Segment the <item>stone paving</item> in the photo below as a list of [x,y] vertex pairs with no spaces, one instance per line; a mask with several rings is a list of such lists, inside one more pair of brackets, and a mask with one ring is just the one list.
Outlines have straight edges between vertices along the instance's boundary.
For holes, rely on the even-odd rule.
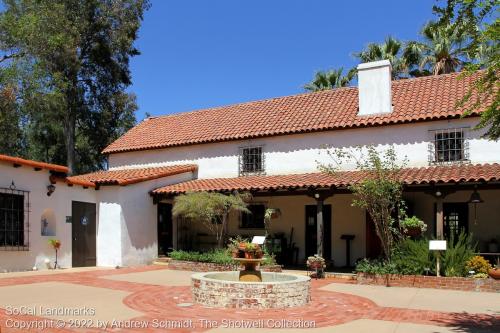
[[[189,284],[189,273],[172,271],[163,266],[148,266],[113,270],[93,270],[45,274],[41,271],[37,274],[6,276],[0,277],[0,322],[1,332],[41,332],[36,328],[12,328],[13,324],[26,323],[39,325],[46,319],[43,325],[51,327],[45,332],[164,332],[166,325],[173,332],[235,331],[241,325],[256,325],[256,331],[263,332],[271,331],[280,332],[284,330],[270,330],[285,325],[301,325],[301,329],[293,332],[345,332],[350,331],[383,332],[500,332],[500,311],[495,304],[484,304],[484,313],[476,306],[474,313],[463,311],[449,312],[445,307],[440,311],[422,308],[414,309],[392,306],[381,306],[358,291],[332,287],[344,281],[312,280],[312,300],[308,305],[294,308],[266,310],[212,309],[193,304]],[[19,300],[10,305],[20,306],[24,301],[26,306],[43,305],[48,306],[91,306],[93,298],[96,310],[95,319],[84,323],[71,321],[72,317],[39,315],[35,313],[10,314],[7,303],[15,300],[14,294],[19,295]],[[90,324],[97,325],[97,317],[101,324],[116,324],[113,328],[85,327]],[[48,282],[51,289],[49,295],[43,288]],[[226,330],[222,329],[221,324],[234,325]],[[465,293],[462,301],[467,303],[469,294]],[[390,288],[391,293],[395,293],[398,288]],[[446,297],[446,291],[439,296]],[[453,302],[458,301],[455,295]],[[312,325],[317,328],[311,330]]]

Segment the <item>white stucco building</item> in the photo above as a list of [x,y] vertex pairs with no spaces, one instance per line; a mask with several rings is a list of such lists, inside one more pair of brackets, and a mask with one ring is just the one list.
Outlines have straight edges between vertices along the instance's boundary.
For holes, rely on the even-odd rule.
[[[408,159],[407,167],[401,175],[405,185],[405,196],[410,212],[427,222],[429,237],[448,237],[462,229],[474,234],[483,253],[493,239],[500,240],[500,143],[483,138],[484,130],[475,129],[481,110],[462,118],[465,108],[457,108],[456,104],[468,91],[475,77],[461,79],[455,74],[391,81],[390,64],[384,61],[359,65],[359,86],[296,95],[146,119],[106,148],[103,153],[109,155],[109,171],[65,178],[64,172],[51,170],[39,171],[12,168],[12,162],[1,162],[0,187],[8,188],[13,180],[17,188],[30,191],[30,238],[29,251],[0,251],[0,268],[30,268],[49,255],[44,236],[36,235],[44,209],[54,209],[57,226],[55,236],[63,241],[63,258],[60,265],[97,265],[108,266],[145,264],[166,253],[169,248],[203,250],[215,245],[215,239],[201,226],[172,218],[171,209],[174,196],[190,191],[247,191],[253,193],[252,215],[232,214],[229,226],[229,235],[264,235],[263,213],[266,208],[278,208],[282,214],[272,222],[271,232],[285,256],[277,257],[284,263],[299,264],[318,250],[317,229],[324,225],[323,254],[337,266],[350,266],[359,258],[378,255],[381,250],[367,213],[351,205],[353,197],[346,187],[359,175],[350,164],[342,165],[343,171],[332,177],[319,172],[318,165],[332,162],[327,152],[332,148],[352,148],[360,146],[374,146],[381,151],[392,146],[401,160]],[[85,217],[91,214],[95,219],[94,230],[88,231]],[[483,203],[472,204],[469,199],[474,192],[479,193]],[[51,181],[57,188],[49,198],[44,192]],[[26,173],[40,178],[36,190]],[[350,255],[346,256],[346,238],[352,238]],[[82,208],[71,202],[84,202],[90,204]]]

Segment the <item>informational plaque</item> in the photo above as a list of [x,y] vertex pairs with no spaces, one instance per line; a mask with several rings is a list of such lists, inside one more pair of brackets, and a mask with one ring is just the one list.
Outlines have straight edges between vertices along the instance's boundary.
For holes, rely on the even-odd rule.
[[261,245],[263,244],[265,240],[265,236],[254,236],[252,240],[252,243]]
[[430,241],[429,242],[429,250],[446,250],[447,246],[446,244],[446,240],[432,240]]

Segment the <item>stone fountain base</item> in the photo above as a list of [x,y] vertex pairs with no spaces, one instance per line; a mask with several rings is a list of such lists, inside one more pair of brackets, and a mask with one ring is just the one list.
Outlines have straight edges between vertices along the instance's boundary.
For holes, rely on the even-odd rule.
[[249,282],[239,281],[239,271],[233,271],[231,272],[219,272],[197,273],[191,276],[193,298],[195,302],[209,307],[232,308],[248,309],[251,308],[282,308],[300,306],[307,304],[310,299],[310,278],[306,276],[295,275],[291,274],[261,272],[262,282]]

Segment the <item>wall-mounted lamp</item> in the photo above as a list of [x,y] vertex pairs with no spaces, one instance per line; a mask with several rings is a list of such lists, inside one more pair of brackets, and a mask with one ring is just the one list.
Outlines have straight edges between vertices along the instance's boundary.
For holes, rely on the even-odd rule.
[[319,193],[315,193],[314,196],[317,200],[318,199],[320,198],[320,194]]
[[51,184],[47,186],[47,196],[51,196],[51,194],[55,191],[56,187],[52,184]]
[[442,194],[439,190],[435,192],[435,196],[437,197],[441,197]]
[[12,191],[16,190],[16,186],[14,182],[15,181],[12,181],[10,186],[9,187],[10,190]]

